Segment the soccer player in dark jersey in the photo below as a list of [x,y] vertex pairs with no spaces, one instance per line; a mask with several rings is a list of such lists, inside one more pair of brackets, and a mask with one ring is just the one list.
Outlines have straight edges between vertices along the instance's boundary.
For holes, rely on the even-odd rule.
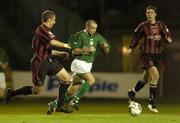
[[168,28],[167,27],[162,21],[156,20],[156,18],[157,12],[155,7],[153,6],[148,6],[146,9],[146,16],[147,20],[139,24],[137,28],[135,30],[131,43],[128,50],[127,49],[127,54],[130,54],[133,50],[138,44],[141,38],[145,38],[144,39],[141,43],[140,48],[140,54],[141,60],[145,67],[145,70],[142,77],[137,83],[134,88],[128,91],[129,103],[132,101],[134,101],[136,92],[137,92],[144,87],[145,84],[149,82],[150,84],[150,91],[148,108],[149,108],[151,112],[158,113],[156,101],[157,101],[157,93],[156,95],[157,90],[157,86],[159,78],[159,74],[158,69],[160,59],[160,55],[163,49],[161,42],[162,37],[164,37],[168,43],[171,43],[172,41],[171,35]]
[[65,52],[55,50],[51,49],[54,47],[59,48],[64,48],[71,49],[69,45],[56,40],[55,35],[49,30],[54,26],[56,18],[54,11],[46,10],[42,13],[42,23],[37,29],[35,33],[35,35],[32,41],[32,44],[33,56],[31,60],[32,75],[33,81],[33,86],[25,86],[19,89],[15,90],[8,89],[6,95],[5,99],[5,103],[8,104],[12,98],[18,95],[23,95],[36,94],[40,93],[41,90],[44,84],[45,79],[46,75],[51,76],[56,76],[59,80],[60,84],[59,91],[59,97],[58,97],[60,108],[59,110],[62,112],[68,113],[72,112],[68,108],[64,106],[64,97],[70,83],[70,76],[63,66],[59,62],[55,62],[57,61],[51,59],[51,56],[57,55],[58,56],[67,55],[67,53]]
[[[72,99],[69,104],[73,107],[77,109],[78,109],[77,106],[81,97],[84,96],[85,93],[89,91],[90,87],[95,83],[95,79],[92,73],[91,74],[92,65],[97,56],[101,50],[102,50],[104,54],[108,54],[110,50],[110,45],[109,43],[103,36],[96,32],[97,28],[97,24],[96,21],[92,20],[88,20],[85,25],[85,29],[75,33],[70,36],[68,40],[70,47],[71,45],[72,50],[72,54],[76,56],[76,57],[71,64],[71,71],[81,78],[83,81],[83,82],[80,89],[77,91]],[[54,102],[50,102],[49,108],[53,108],[57,106],[56,105],[55,100]]]

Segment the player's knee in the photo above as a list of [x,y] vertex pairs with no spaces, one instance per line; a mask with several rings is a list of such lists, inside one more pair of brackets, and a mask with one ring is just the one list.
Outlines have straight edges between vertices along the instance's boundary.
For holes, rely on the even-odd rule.
[[63,77],[61,76],[62,77],[57,77],[60,82],[60,83],[69,84],[70,82],[70,78],[71,80],[70,76]]
[[87,82],[91,85],[93,85],[95,82],[95,78],[92,78]]
[[158,81],[159,77],[159,73],[158,72],[154,72],[153,74],[153,78]]
[[66,78],[62,81],[64,81],[64,83],[69,83],[70,82],[70,78]]
[[159,78],[159,73],[156,73],[155,76],[155,78],[158,82]]
[[152,75],[152,79],[151,84],[153,85],[157,85],[159,78],[159,73],[157,73],[159,72],[155,73]]

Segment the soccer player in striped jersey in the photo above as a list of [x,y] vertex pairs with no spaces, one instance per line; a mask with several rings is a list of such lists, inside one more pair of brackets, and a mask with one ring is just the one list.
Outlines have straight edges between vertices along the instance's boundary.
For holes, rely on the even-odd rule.
[[56,76],[59,80],[60,84],[59,91],[59,98],[58,96],[60,111],[63,112],[68,113],[72,112],[71,110],[64,106],[64,100],[65,94],[69,86],[70,82],[70,76],[63,66],[63,65],[56,61],[51,59],[51,57],[55,55],[60,56],[64,55],[68,56],[67,52],[58,51],[51,48],[54,48],[52,47],[60,48],[64,48],[71,49],[69,45],[56,40],[55,35],[50,31],[52,27],[53,27],[55,23],[56,17],[54,12],[49,10],[47,10],[42,13],[42,23],[37,29],[35,33],[35,35],[32,41],[32,44],[33,56],[31,60],[32,75],[33,81],[33,86],[25,86],[19,89],[15,90],[8,89],[6,94],[5,101],[8,104],[13,97],[20,95],[39,94],[44,84],[45,79],[46,75],[51,76]]
[[134,101],[136,92],[137,92],[144,87],[145,84],[149,82],[150,84],[150,91],[148,108],[149,108],[151,112],[158,113],[157,106],[156,101],[157,103],[157,86],[159,78],[158,65],[159,67],[160,56],[163,49],[161,42],[162,37],[164,37],[166,39],[167,43],[171,43],[172,41],[171,35],[169,30],[165,24],[162,21],[156,20],[157,11],[155,7],[153,6],[148,6],[146,9],[146,16],[147,20],[139,24],[137,28],[135,29],[133,37],[130,45],[128,51],[127,49],[127,54],[130,54],[133,50],[138,44],[139,43],[141,38],[145,39],[141,42],[140,47],[140,54],[141,60],[145,67],[145,70],[142,77],[137,83],[134,88],[128,91],[129,102]]

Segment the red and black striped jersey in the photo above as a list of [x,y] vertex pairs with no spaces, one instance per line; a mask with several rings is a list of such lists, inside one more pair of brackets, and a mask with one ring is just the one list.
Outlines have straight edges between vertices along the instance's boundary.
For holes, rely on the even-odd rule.
[[34,53],[34,55],[39,57],[43,60],[45,60],[49,59],[49,58],[51,54],[51,50],[52,52],[50,45],[50,41],[54,39],[55,39],[55,35],[53,35],[53,34],[46,25],[42,24],[37,28],[37,29],[35,33],[35,35],[32,41],[32,49]]
[[152,54],[160,54],[163,49],[162,45],[160,41],[164,36],[167,41],[167,42],[171,43],[172,41],[171,33],[170,32],[166,25],[162,22],[157,20],[155,24],[151,24],[147,21],[143,21],[145,22],[140,23],[136,29],[135,29],[133,37],[131,43],[129,47],[132,49],[134,49],[138,44],[141,38],[143,38],[145,39],[141,42],[140,47],[141,52]]

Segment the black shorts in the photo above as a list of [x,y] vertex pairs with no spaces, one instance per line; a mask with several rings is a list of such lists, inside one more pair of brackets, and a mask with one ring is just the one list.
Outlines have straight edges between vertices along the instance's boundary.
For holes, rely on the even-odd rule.
[[44,61],[38,57],[34,57],[31,62],[32,74],[33,84],[37,86],[41,86],[40,87],[44,85],[44,83],[46,76],[47,75],[51,77],[51,76],[55,76],[59,71],[61,71],[62,68],[63,70],[63,66],[60,62],[53,60],[54,61],[50,61],[48,60]]
[[160,57],[161,59],[160,54],[153,54],[141,53],[140,58],[141,56],[141,60],[144,65],[144,66],[147,71],[150,67],[155,66],[158,68],[159,67]]

